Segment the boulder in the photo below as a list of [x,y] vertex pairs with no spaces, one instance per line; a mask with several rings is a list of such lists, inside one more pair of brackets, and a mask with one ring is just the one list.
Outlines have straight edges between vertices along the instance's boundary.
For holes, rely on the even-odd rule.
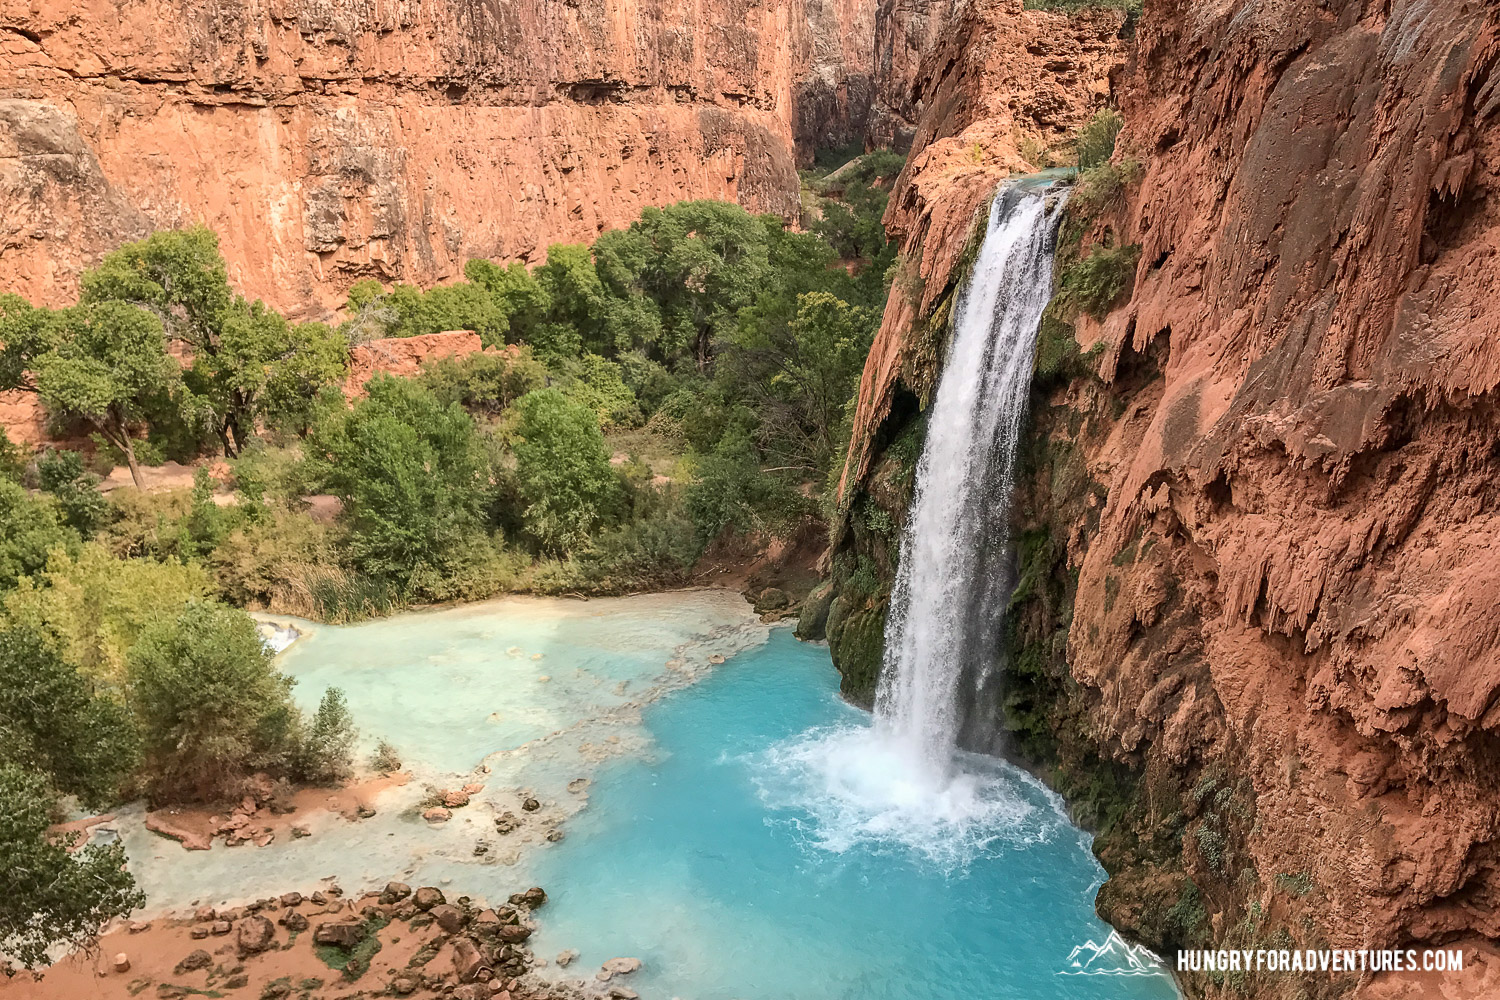
[[380,902],[384,904],[393,904],[406,899],[411,895],[412,890],[407,884],[398,882],[388,882],[380,896]]
[[541,804],[535,797],[528,797],[523,800],[521,808],[527,812],[534,812],[540,809]]
[[474,942],[466,937],[456,937],[453,942],[453,968],[461,983],[470,983],[475,982],[483,965],[483,956]]
[[236,940],[237,952],[241,959],[267,950],[275,944],[275,928],[269,918],[256,914],[239,921]]
[[391,984],[391,990],[395,995],[402,996],[406,996],[415,992],[419,984],[417,980],[406,976],[402,976],[393,980]]
[[442,805],[449,809],[461,808],[468,805],[470,801],[470,794],[462,790],[450,790],[442,792]]
[[758,614],[784,610],[791,604],[791,600],[784,590],[773,587],[767,587],[759,594],[754,603],[754,611]]
[[189,972],[207,968],[213,964],[212,956],[205,950],[199,949],[192,952],[177,964],[173,970],[174,975],[182,975]]
[[512,813],[507,811],[493,821],[498,834],[507,834],[515,830],[520,825],[520,821]]
[[195,912],[195,920],[199,922],[210,923],[219,918],[214,908],[205,906],[198,908]]
[[451,813],[449,809],[441,806],[426,809],[422,814],[423,818],[430,823],[436,824],[447,822],[451,817]]
[[510,898],[510,902],[514,905],[525,905],[531,908],[539,907],[547,901],[547,895],[541,887],[531,887],[523,892],[514,894]]
[[613,976],[629,974],[639,970],[642,964],[638,958],[630,957],[616,957],[605,962],[601,967],[601,972],[595,975],[602,981],[606,981]]
[[115,973],[124,973],[129,972],[131,968],[131,964],[127,954],[123,952],[115,954],[112,963],[112,968]]
[[282,907],[295,907],[301,905],[303,898],[302,894],[298,892],[289,892],[279,896],[279,902]]
[[231,931],[233,926],[231,921],[222,919],[214,922],[210,925],[210,933],[216,936],[223,936],[228,935]]
[[463,910],[451,904],[443,903],[432,907],[428,913],[444,932],[452,934],[462,929],[466,922],[466,916]]
[[573,949],[569,949],[559,953],[556,957],[556,964],[560,967],[565,967],[572,963],[578,956],[579,953]]
[[325,923],[318,927],[314,934],[314,943],[339,947],[348,950],[359,944],[367,935],[367,929],[363,921],[355,920],[341,920]]
[[194,940],[201,940],[206,939],[209,935],[209,927],[205,925],[200,925],[191,928],[189,932],[190,938]]
[[438,889],[434,887],[422,887],[416,890],[413,901],[418,909],[426,911],[446,902],[444,894]]
[[500,940],[508,944],[518,944],[528,939],[532,933],[531,929],[523,925],[502,925],[498,930],[498,936]]
[[294,910],[286,913],[277,921],[284,926],[290,931],[299,933],[304,931],[308,928],[309,924],[308,918],[300,912]]

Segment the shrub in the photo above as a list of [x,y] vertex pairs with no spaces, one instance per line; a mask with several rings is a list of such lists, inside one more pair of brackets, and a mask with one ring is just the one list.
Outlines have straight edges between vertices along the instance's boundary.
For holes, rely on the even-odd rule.
[[341,783],[352,775],[353,747],[357,732],[342,689],[331,687],[326,690],[312,719],[301,739],[296,755],[298,776],[305,781],[324,785]]
[[443,405],[429,389],[414,381],[381,376],[368,383],[369,395],[351,410],[313,433],[308,440],[308,456],[322,471],[329,488],[342,499],[354,566],[367,576],[387,582],[398,595],[410,592],[414,578],[442,577],[468,560],[475,546],[488,546],[486,512],[492,493],[490,464],[471,418],[458,404]]
[[546,553],[566,553],[582,544],[594,530],[611,520],[621,502],[619,481],[611,467],[600,426],[592,411],[552,388],[530,393],[518,403],[519,417],[515,447],[516,473],[523,506],[522,518],[526,531]]
[[128,655],[131,702],[141,720],[151,797],[154,801],[213,800],[232,793],[249,773],[261,769],[283,769],[295,752],[301,725],[288,696],[292,681],[277,672],[251,618],[242,611],[215,603],[192,602],[179,614],[148,627]]
[[1113,248],[1096,246],[1083,258],[1067,266],[1059,277],[1057,294],[1052,305],[1064,317],[1073,317],[1082,311],[1101,321],[1128,291],[1141,250],[1139,243]]
[[443,405],[457,403],[469,411],[494,415],[503,411],[528,392],[544,387],[546,383],[546,368],[532,356],[530,348],[509,348],[505,353],[493,352],[474,353],[460,358],[439,358],[425,364],[419,379]]
[[1118,135],[1125,123],[1117,110],[1107,108],[1096,113],[1092,119],[1078,130],[1075,142],[1077,165],[1081,172],[1108,162],[1114,151]]
[[125,915],[146,901],[126,868],[124,846],[88,844],[71,855],[63,844],[49,837],[54,801],[44,777],[12,764],[0,764],[0,870],[5,871],[5,892],[0,895],[0,952],[29,968],[49,962],[48,950],[57,945],[83,946],[92,940],[106,920]]
[[127,652],[150,624],[176,615],[187,601],[205,596],[210,590],[210,579],[202,567],[140,559],[118,560],[96,542],[81,547],[75,556],[59,551],[36,578],[25,580],[4,602],[8,620],[38,630],[67,661],[77,665],[89,678],[116,685],[123,681]]
[[56,505],[51,499],[34,498],[18,483],[0,477],[0,591],[14,587],[22,576],[38,572],[46,563],[50,553],[56,550],[77,551],[78,536],[62,525]]
[[64,522],[85,538],[91,538],[107,520],[111,511],[109,501],[97,491],[99,478],[86,470],[82,456],[76,451],[49,449],[38,462],[38,472],[41,488],[55,497]]
[[0,737],[0,761],[21,765],[30,771],[46,774],[57,791],[77,796],[87,807],[103,806],[112,800],[135,765],[138,754],[138,739],[133,719],[123,705],[107,695],[100,694],[33,629],[13,626],[0,631]]

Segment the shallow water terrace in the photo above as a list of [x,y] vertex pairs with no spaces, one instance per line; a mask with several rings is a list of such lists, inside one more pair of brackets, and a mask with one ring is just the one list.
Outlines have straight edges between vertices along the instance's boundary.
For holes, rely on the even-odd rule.
[[[396,745],[415,778],[382,794],[375,817],[354,824],[329,815],[302,841],[188,853],[126,820],[121,826],[152,910],[264,895],[334,876],[350,891],[397,878],[486,898],[538,883],[552,896],[533,944],[541,957],[576,948],[582,973],[615,955],[634,955],[646,963],[629,985],[644,996],[696,1000],[849,1000],[972,998],[1146,1000],[1176,996],[1165,976],[1064,976],[1073,947],[1109,934],[1091,908],[1102,873],[1052,795],[1027,776],[994,760],[966,759],[960,772],[935,781],[874,735],[866,715],[840,702],[827,650],[757,623],[738,595],[701,591],[588,602],[511,599],[345,627],[316,627],[281,656],[309,708],[330,683],[345,689],[368,748],[380,737]],[[427,825],[414,810],[425,786],[452,787],[483,780],[486,789],[442,826]],[[545,803],[528,828],[500,837],[492,819],[517,805],[521,787]]]

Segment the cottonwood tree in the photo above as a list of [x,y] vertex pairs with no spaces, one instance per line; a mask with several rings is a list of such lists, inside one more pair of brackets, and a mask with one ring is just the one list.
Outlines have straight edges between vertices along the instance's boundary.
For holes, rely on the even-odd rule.
[[119,247],[83,276],[81,304],[132,303],[156,315],[169,338],[182,342],[193,360],[187,376],[192,414],[211,426],[227,456],[234,457],[243,449],[268,405],[289,400],[291,388],[311,399],[321,387],[341,381],[347,360],[347,345],[342,335],[321,324],[291,324],[260,301],[250,302],[232,292],[216,234],[202,226],[183,230],[156,232],[146,239]]
[[556,389],[543,389],[526,394],[516,405],[519,414],[514,449],[517,477],[524,506],[522,519],[527,531],[546,552],[565,553],[584,543],[592,532],[612,518],[620,502],[620,481],[609,463],[609,455],[596,414],[585,405],[569,399]]
[[178,363],[167,352],[161,322],[151,313],[124,302],[106,301],[59,311],[51,325],[52,346],[33,360],[36,391],[51,411],[85,420],[125,455],[135,486],[143,485],[130,431],[155,402],[181,394],[181,372]]

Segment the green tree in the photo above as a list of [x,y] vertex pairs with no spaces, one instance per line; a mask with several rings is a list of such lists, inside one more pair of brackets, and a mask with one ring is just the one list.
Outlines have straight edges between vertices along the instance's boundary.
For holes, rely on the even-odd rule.
[[36,391],[51,410],[88,421],[102,436],[125,455],[135,486],[143,486],[130,431],[155,401],[177,394],[181,383],[180,368],[167,352],[161,324],[151,313],[121,302],[104,302],[67,309],[60,313],[54,345],[34,360]]
[[452,569],[471,557],[473,548],[488,545],[485,514],[492,492],[489,462],[471,417],[457,404],[444,405],[417,381],[380,376],[367,385],[368,395],[349,411],[314,431],[307,440],[307,453],[322,471],[329,490],[342,498],[352,554],[361,571],[407,586],[420,568]]
[[759,418],[756,437],[777,467],[820,476],[828,470],[837,448],[846,405],[855,393],[876,323],[868,310],[854,307],[827,292],[816,291],[797,296],[795,314],[788,322],[774,310],[761,311],[759,306],[745,311],[724,362],[725,371]]
[[108,805],[136,764],[139,738],[131,715],[123,705],[108,696],[96,694],[85,680],[34,628],[8,627],[0,631],[0,761],[48,775],[57,791],[77,796],[88,807]]
[[154,801],[211,800],[233,794],[239,782],[255,769],[282,766],[294,751],[299,722],[288,697],[292,681],[276,671],[251,618],[242,611],[218,603],[196,602],[188,604],[179,615],[149,625],[127,655],[130,701],[140,719],[151,794]]
[[[771,273],[767,231],[781,228],[780,220],[754,217],[735,204],[711,201],[694,201],[675,204],[662,209],[648,207],[631,227],[602,234],[594,247],[598,273],[611,297],[634,304],[637,311],[649,312],[644,300],[654,303],[660,319],[642,328],[658,339],[651,345],[664,361],[690,356],[701,372],[706,371],[712,358],[712,338],[761,293]],[[614,343],[611,348],[630,346]]]
[[344,693],[340,688],[332,687],[326,690],[300,744],[298,755],[298,773],[303,780],[319,784],[332,785],[348,779],[352,774],[353,748],[357,733]]
[[595,269],[590,248],[581,244],[554,244],[548,248],[548,261],[536,270],[535,277],[549,307],[546,320],[538,324],[530,341],[538,356],[549,362],[577,356],[582,349],[605,350],[613,346],[606,344],[603,318],[607,303],[605,290]]
[[236,297],[222,315],[214,349],[196,356],[187,378],[201,415],[209,421],[227,456],[236,458],[249,442],[258,419],[306,418],[319,392],[342,381],[347,368],[348,345],[343,335],[320,323],[293,324],[261,302]]
[[[531,342],[538,323],[542,322],[550,306],[550,297],[543,287],[521,262],[515,261],[504,267],[485,259],[472,259],[465,265],[465,274],[469,281],[485,290],[507,320],[506,340]],[[485,346],[494,346],[487,339]]]
[[515,445],[516,473],[524,507],[522,517],[526,530],[546,552],[565,553],[584,542],[590,534],[612,517],[619,502],[620,483],[609,463],[609,455],[595,413],[553,388],[531,392],[519,401]]
[[182,341],[191,346],[195,355],[216,353],[225,319],[235,302],[216,234],[204,226],[155,233],[143,240],[124,245],[107,255],[97,267],[83,274],[80,304],[120,302],[136,304],[155,314],[169,338]]
[[48,962],[47,950],[56,945],[82,946],[92,941],[103,924],[144,904],[145,900],[126,868],[123,845],[87,845],[73,854],[49,835],[55,799],[43,776],[12,764],[0,764],[0,870],[4,870],[6,891],[0,895],[0,951],[29,969]]
[[35,384],[30,370],[36,358],[54,346],[56,342],[55,315],[52,310],[35,307],[18,295],[7,293],[0,296],[0,391],[12,390],[35,391]]
[[20,484],[0,477],[0,592],[16,587],[20,579],[44,568],[52,551],[77,550],[78,536],[61,523],[55,502],[48,498],[33,498]]
[[457,403],[469,411],[497,415],[527,393],[546,385],[546,368],[534,358],[529,347],[511,347],[502,352],[478,352],[460,358],[442,357],[425,363],[419,378],[443,405]]
[[106,521],[110,513],[109,501],[98,491],[99,478],[86,470],[80,453],[69,450],[48,449],[37,464],[41,488],[55,497],[65,523],[86,539],[92,537]]
[[22,479],[25,471],[26,461],[21,448],[11,441],[4,427],[0,427],[0,479],[19,483]]

